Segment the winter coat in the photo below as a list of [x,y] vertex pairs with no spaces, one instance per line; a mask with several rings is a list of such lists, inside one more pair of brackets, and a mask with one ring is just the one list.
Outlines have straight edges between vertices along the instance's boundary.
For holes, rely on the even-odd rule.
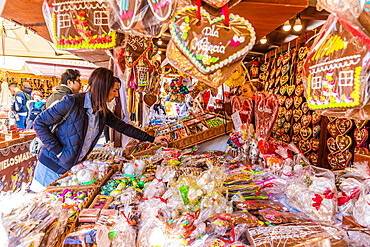
[[52,93],[47,99],[45,105],[45,109],[47,109],[57,103],[63,99],[63,97],[67,95],[68,94],[72,94],[72,92],[70,88],[64,85],[61,85],[54,88]]
[[[68,95],[61,101],[52,107],[44,111],[35,119],[34,126],[37,135],[41,140],[43,144],[39,157],[40,162],[58,174],[63,174],[77,163],[82,150],[88,126],[88,121],[87,108],[84,108],[85,93],[82,94]],[[105,118],[101,111],[99,114],[99,133],[93,141],[89,151],[82,160],[85,160],[96,144],[102,132],[105,125],[106,125],[127,136],[144,141],[154,142],[154,137],[117,118],[112,112],[108,111]],[[50,127],[61,121],[72,107],[72,112],[65,122],[56,130],[55,134],[52,133]]]

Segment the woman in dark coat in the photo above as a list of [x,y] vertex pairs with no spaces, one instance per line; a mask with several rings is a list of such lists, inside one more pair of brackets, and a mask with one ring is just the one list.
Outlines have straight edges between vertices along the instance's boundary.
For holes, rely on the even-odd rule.
[[[163,144],[169,141],[164,136],[154,137],[129,124],[124,122],[115,116],[107,107],[107,103],[118,97],[119,85],[119,79],[115,78],[112,71],[104,68],[97,68],[92,73],[88,82],[91,89],[87,93],[68,95],[61,101],[54,106],[41,113],[36,119],[34,123],[34,128],[38,137],[40,138],[43,144],[35,170],[34,178],[31,185],[31,190],[37,192],[50,184],[66,172],[73,166],[85,160],[96,144],[103,130],[106,125],[125,135],[142,141],[146,141]],[[70,109],[72,109],[66,121],[52,134],[51,127],[58,123],[66,116]]]

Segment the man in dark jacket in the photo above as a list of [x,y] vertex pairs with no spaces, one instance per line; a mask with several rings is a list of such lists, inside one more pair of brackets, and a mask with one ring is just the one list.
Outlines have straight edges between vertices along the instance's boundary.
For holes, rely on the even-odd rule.
[[61,85],[56,87],[53,89],[53,93],[49,96],[45,104],[45,109],[47,109],[51,107],[63,99],[63,97],[69,94],[75,94],[79,92],[81,88],[80,76],[80,72],[78,70],[68,69],[62,74],[61,81]]

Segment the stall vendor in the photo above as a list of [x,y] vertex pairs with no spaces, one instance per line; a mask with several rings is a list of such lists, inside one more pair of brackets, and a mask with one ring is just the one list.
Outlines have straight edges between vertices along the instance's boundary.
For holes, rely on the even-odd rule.
[[[39,137],[43,144],[35,170],[34,178],[31,185],[31,190],[38,192],[50,184],[75,165],[85,159],[97,143],[105,125],[109,126],[119,132],[128,136],[142,141],[146,141],[163,144],[169,141],[163,136],[153,137],[137,128],[120,120],[107,108],[107,103],[118,97],[119,89],[119,79],[113,76],[113,71],[103,68],[97,68],[92,73],[88,82],[91,89],[87,93],[68,95],[61,101],[38,116],[34,123],[34,128],[38,137]],[[70,114],[66,119],[54,133],[52,133],[51,127],[60,122],[68,113],[71,108]]]

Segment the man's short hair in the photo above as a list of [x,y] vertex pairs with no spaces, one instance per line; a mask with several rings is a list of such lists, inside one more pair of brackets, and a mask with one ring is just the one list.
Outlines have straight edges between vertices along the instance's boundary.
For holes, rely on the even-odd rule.
[[73,82],[74,81],[79,77],[81,76],[79,71],[74,69],[68,69],[62,74],[61,79],[61,84],[67,85],[67,81],[69,80]]
[[12,87],[16,86],[17,87],[18,86],[16,82],[12,82],[11,83],[10,82],[8,86],[9,88]]

